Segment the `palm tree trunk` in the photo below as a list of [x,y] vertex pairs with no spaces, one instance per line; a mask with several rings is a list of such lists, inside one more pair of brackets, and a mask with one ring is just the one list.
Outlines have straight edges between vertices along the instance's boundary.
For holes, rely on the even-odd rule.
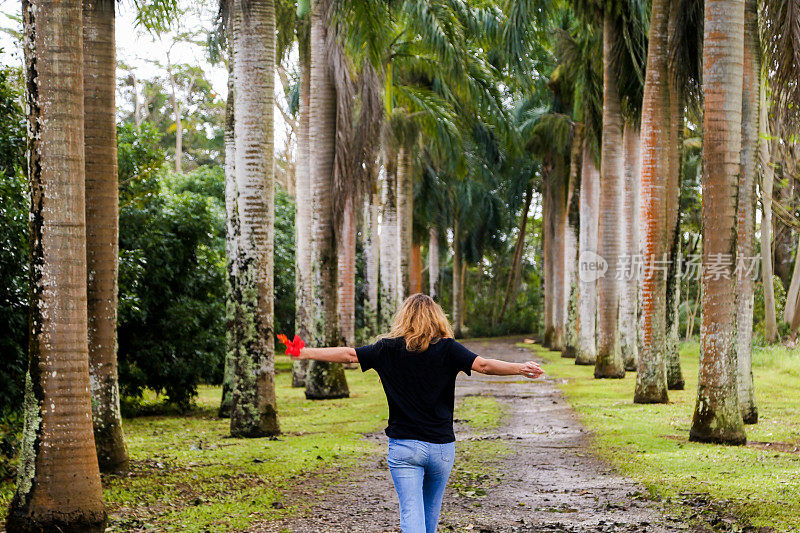
[[[304,339],[311,339],[313,328],[312,312],[313,307],[312,288],[312,269],[311,265],[313,248],[312,229],[312,194],[310,174],[310,68],[310,50],[306,31],[305,38],[299,38],[300,70],[300,102],[297,144],[297,158],[295,178],[295,197],[296,201],[295,220],[295,332]],[[298,388],[305,387],[306,377],[309,360],[294,360],[292,366],[292,387]]]
[[554,253],[553,240],[553,197],[552,166],[543,172],[542,189],[542,255],[543,271],[542,282],[544,286],[544,324],[543,347],[551,348],[555,326],[553,299],[553,264],[552,257]]
[[20,450],[20,463],[15,494],[10,504],[6,525],[7,531],[105,531],[106,517],[92,423],[87,323],[87,264],[84,173],[84,123],[82,14],[81,3],[46,0],[24,0],[22,5],[26,48],[28,135],[28,174],[31,198],[30,229],[30,321],[28,362],[23,409],[25,424]]
[[568,182],[566,204],[565,252],[566,278],[565,284],[568,291],[566,298],[566,317],[564,349],[561,357],[570,358],[575,358],[577,349],[577,287],[578,238],[579,226],[579,197],[578,193],[580,185],[580,170],[583,140],[583,125],[577,122],[574,128]]
[[586,267],[597,251],[600,181],[599,170],[591,153],[588,139],[584,135],[582,154],[581,170],[579,240],[579,262],[576,327],[577,336],[576,357],[576,365],[594,365],[596,360],[596,345],[595,340],[596,322],[597,288],[596,279]]
[[[229,419],[232,405],[232,392],[234,377],[234,369],[240,342],[239,328],[241,321],[237,299],[237,286],[238,274],[237,267],[238,243],[240,236],[240,230],[238,216],[238,197],[235,167],[235,133],[233,56],[229,44],[228,65],[227,96],[226,100],[224,142],[225,154],[225,188],[226,222],[226,348],[223,375],[222,392],[218,416]],[[225,29],[229,43],[232,43],[232,25],[229,21]],[[231,2],[226,2],[225,7],[230,12]]]
[[622,121],[621,102],[617,85],[618,76],[612,59],[613,49],[618,38],[618,26],[610,8],[606,7],[604,16],[603,37],[603,58],[604,66],[601,177],[599,240],[598,253],[609,265],[609,270],[598,278],[597,354],[594,374],[595,378],[621,378],[625,376],[625,368],[620,350],[618,324],[621,284],[615,271],[623,251],[621,231],[618,218],[622,211],[622,199],[624,190],[622,149]]
[[398,152],[397,181],[397,208],[399,255],[398,302],[402,302],[411,293],[411,259],[413,244],[413,180],[411,154],[405,147],[401,146]]
[[[640,253],[640,181],[641,167],[640,148],[641,148],[639,127],[631,123],[625,123],[623,131],[624,170],[624,205],[623,209],[624,225],[624,249],[631,266]],[[620,304],[620,349],[626,371],[636,370],[638,351],[638,287],[639,279],[634,270],[624,275]]]
[[463,318],[463,313],[461,291],[463,286],[461,279],[463,272],[462,267],[461,236],[459,229],[459,223],[457,219],[454,221],[453,236],[452,280],[453,284],[452,291],[452,296],[453,314],[452,319],[455,338],[462,336]]
[[439,241],[437,228],[433,226],[429,228],[428,267],[429,283],[429,294],[432,298],[437,299],[439,292],[439,272],[440,268],[439,263]]
[[737,249],[740,267],[737,278],[737,378],[739,407],[745,424],[755,424],[759,418],[754,394],[752,365],[752,337],[753,327],[754,281],[753,273],[747,267],[754,257],[755,251],[755,206],[756,162],[759,139],[758,135],[760,78],[760,46],[758,32],[757,0],[745,0],[744,64],[743,89],[741,171],[739,178],[739,196],[737,204]]
[[553,267],[551,272],[553,283],[553,300],[554,330],[551,342],[551,349],[555,351],[564,351],[566,325],[566,301],[568,293],[566,274],[566,233],[568,225],[567,216],[567,199],[565,167],[564,157],[558,155],[555,160],[552,204],[553,226],[552,255]]
[[[334,346],[340,343],[340,333],[337,309],[338,266],[336,245],[337,239],[333,213],[333,185],[336,129],[336,94],[329,63],[326,44],[327,24],[321,1],[315,0],[312,5],[310,47],[311,51],[310,86],[310,170],[314,213],[313,226],[314,248],[312,264],[314,311],[314,334],[312,346]],[[327,399],[349,397],[349,391],[343,367],[340,363],[311,361],[308,368],[305,395],[307,399]]]
[[502,304],[496,320],[497,323],[501,322],[513,295],[516,291],[515,287],[520,277],[521,263],[527,226],[528,216],[533,195],[533,185],[529,182],[525,192],[525,196],[521,220],[519,225],[517,238],[514,252]]
[[237,256],[237,302],[240,307],[239,346],[234,364],[231,417],[231,435],[237,437],[260,437],[279,433],[274,380],[274,315],[273,286],[274,190],[273,109],[275,50],[275,12],[273,0],[234,0],[233,25],[235,144],[235,167],[238,196],[238,217],[240,225],[239,250]]
[[[703,204],[703,266],[718,264],[724,275],[717,278],[704,267],[700,367],[697,400],[689,440],[735,444],[745,444],[746,437],[737,399],[736,356],[736,331],[737,323],[736,280],[732,270],[738,257],[736,235],[738,178],[740,171],[742,93],[743,79],[744,3],[736,0],[706,0],[703,49],[704,133],[702,198]],[[726,257],[732,259],[732,263],[715,259]]]
[[668,35],[670,3],[666,0],[653,0],[652,4],[646,76],[643,100],[641,138],[641,222],[643,227],[642,244],[643,261],[640,284],[640,323],[641,341],[637,367],[637,379],[634,397],[634,403],[667,403],[668,397],[664,352],[666,340],[666,270],[663,263],[667,249],[667,230],[666,223],[668,186],[670,167],[669,149],[670,143],[670,122],[668,64]]
[[766,101],[766,88],[763,79],[760,85],[759,130],[759,155],[762,172],[761,190],[762,216],[760,229],[762,282],[764,295],[765,315],[765,336],[768,343],[775,343],[778,338],[775,299],[773,281],[772,252],[772,240],[771,236],[772,222],[772,203],[774,179],[774,167],[772,163],[772,153],[771,146],[776,144],[768,139],[770,134]]
[[338,314],[340,332],[338,344],[348,346],[353,346],[355,342],[355,280],[356,258],[356,225],[355,200],[351,197],[345,200],[345,206],[342,216],[341,231],[338,237],[338,282],[337,286]]
[[421,246],[417,243],[412,244],[411,257],[410,286],[410,292],[414,294],[422,292],[422,265]]
[[[666,285],[666,313],[665,317],[666,339],[664,357],[667,373],[667,390],[681,390],[685,387],[681,368],[679,349],[679,330],[680,276],[681,254],[680,219],[679,201],[682,178],[683,128],[683,106],[681,100],[681,89],[676,84],[677,77],[676,66],[673,61],[669,61],[667,69],[669,92],[669,143],[668,148],[670,169],[667,184],[667,242],[669,246],[669,262]],[[679,7],[677,2],[672,2],[668,23],[668,34],[674,36]]]
[[115,102],[115,8],[113,0],[83,0],[84,34],[84,127],[86,218],[88,333],[94,431],[99,464],[102,471],[125,471],[128,466],[128,454],[122,429],[117,370],[117,333],[118,211],[118,189]]
[[381,330],[388,330],[397,307],[398,263],[398,237],[396,191],[396,159],[388,154],[385,158],[385,169],[382,182],[380,252],[380,305],[379,326]]
[[364,311],[366,327],[366,337],[371,338],[378,334],[379,285],[379,265],[380,243],[378,232],[378,215],[380,204],[380,199],[377,187],[377,176],[376,169],[373,164],[370,169],[371,181],[370,188],[365,200],[363,233],[364,237],[364,250],[366,267],[365,272],[365,290],[366,296],[364,306]]

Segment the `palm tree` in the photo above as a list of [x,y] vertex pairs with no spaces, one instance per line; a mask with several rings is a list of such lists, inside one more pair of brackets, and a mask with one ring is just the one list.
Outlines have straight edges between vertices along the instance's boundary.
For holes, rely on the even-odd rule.
[[85,0],[83,4],[84,36],[84,118],[87,278],[88,333],[94,431],[100,469],[104,471],[127,470],[128,455],[123,433],[120,412],[116,346],[118,246],[118,185],[116,143],[115,66],[115,44],[114,40],[115,8],[113,0]]
[[744,37],[744,2],[732,0],[706,0],[703,51],[704,132],[702,196],[703,200],[703,265],[718,264],[723,275],[717,277],[709,268],[704,268],[702,283],[703,313],[702,318],[700,375],[697,400],[689,440],[743,445],[746,440],[743,422],[737,399],[736,354],[737,303],[736,298],[736,279],[731,262],[738,260],[736,235],[737,195],[741,151]]
[[[758,34],[757,0],[747,0],[745,4],[745,19],[742,110],[742,135],[741,168],[739,179],[739,196],[737,204],[737,252],[740,258],[738,266],[743,267],[755,254],[755,211],[756,161],[759,141],[760,63],[760,44]],[[739,407],[745,424],[757,423],[758,411],[755,401],[751,363],[752,357],[753,310],[754,302],[754,278],[747,268],[737,268],[737,349],[736,354]]]
[[593,277],[581,271],[585,266],[582,261],[596,252],[598,235],[599,211],[600,174],[595,157],[591,150],[589,136],[584,136],[581,160],[581,184],[579,201],[580,206],[579,249],[579,274],[576,323],[577,340],[576,353],[576,365],[594,365],[596,361],[596,344],[595,340],[596,326],[597,284]]
[[380,201],[380,196],[378,188],[377,169],[376,164],[372,161],[369,170],[372,177],[370,185],[365,196],[364,207],[364,216],[362,227],[363,244],[365,259],[365,273],[364,277],[365,287],[364,314],[366,329],[366,335],[369,339],[378,334],[379,282],[380,239],[378,234]]
[[273,118],[275,48],[275,11],[273,0],[234,0],[232,17],[233,29],[235,136],[235,168],[238,193],[238,214],[240,234],[236,259],[238,279],[236,283],[240,344],[234,364],[231,417],[231,435],[241,437],[257,437],[279,433],[274,384],[273,269],[274,197]]
[[622,150],[622,111],[618,85],[619,72],[612,55],[617,45],[619,22],[612,12],[612,5],[605,4],[603,19],[603,101],[600,212],[598,254],[610,265],[607,273],[598,279],[597,351],[594,374],[596,378],[621,378],[626,374],[620,351],[618,326],[619,322],[619,304],[621,285],[617,275],[611,269],[616,267],[623,250],[621,233],[618,218],[622,210],[622,201],[624,188]]
[[397,207],[398,237],[399,262],[398,287],[398,301],[402,301],[410,294],[411,286],[411,259],[413,243],[413,163],[411,153],[412,147],[405,144],[413,139],[402,139],[397,156],[397,191],[396,195]]
[[[313,306],[312,269],[313,244],[312,239],[313,211],[310,172],[310,52],[307,17],[297,31],[300,65],[299,124],[297,142],[297,164],[295,172],[296,207],[295,212],[295,332],[304,339],[310,339],[313,329],[312,310]],[[292,387],[305,387],[305,381],[309,360],[295,360],[292,369]]]
[[[337,96],[328,56],[330,48],[328,9],[324,0],[314,0],[312,4],[310,34],[310,117],[309,130],[311,186],[313,197],[313,226],[312,231],[314,246],[312,263],[314,335],[313,344],[320,346],[340,345],[337,293],[338,281],[338,266],[336,254],[337,240],[333,201],[334,185],[335,133],[337,129]],[[308,366],[305,395],[310,399],[324,399],[348,397],[349,392],[342,364],[312,361]]]
[[666,274],[663,264],[663,259],[667,251],[666,205],[667,193],[666,187],[670,169],[669,151],[670,135],[668,60],[668,29],[670,13],[670,2],[663,0],[652,0],[646,74],[642,107],[641,146],[641,180],[643,240],[642,249],[644,261],[640,289],[641,321],[640,325],[641,341],[637,369],[637,379],[634,397],[634,403],[664,403],[668,401],[664,350],[666,339],[665,315],[666,311]]
[[[631,264],[640,253],[640,185],[639,180],[641,171],[640,142],[640,134],[639,125],[629,121],[623,126],[624,180],[625,185],[624,198],[624,241],[625,253],[630,259]],[[623,290],[620,300],[620,350],[626,370],[636,370],[639,340],[638,315],[638,279],[635,272],[628,272],[623,282]]]
[[439,294],[439,277],[440,273],[439,254],[439,234],[436,226],[429,227],[429,242],[427,255],[428,265],[429,287],[429,294],[432,298],[437,299]]
[[379,326],[383,331],[389,326],[397,306],[399,263],[398,230],[396,192],[396,159],[390,154],[384,154],[384,170],[382,178],[380,253],[380,305],[380,314]]
[[773,276],[772,251],[772,204],[775,170],[772,162],[777,144],[771,137],[778,137],[776,130],[770,131],[766,94],[765,71],[762,67],[762,77],[759,94],[759,161],[762,172],[761,180],[762,200],[762,218],[760,230],[762,277],[762,284],[764,293],[765,335],[767,342],[772,343],[776,342],[778,338]]
[[82,8],[80,3],[45,0],[24,0],[23,8],[26,54],[28,129],[28,176],[31,194],[31,247],[30,338],[24,404],[25,426],[20,451],[21,458],[15,493],[9,508],[6,525],[7,531],[105,531],[106,518],[92,424],[87,323],[87,269],[84,172],[84,126]]

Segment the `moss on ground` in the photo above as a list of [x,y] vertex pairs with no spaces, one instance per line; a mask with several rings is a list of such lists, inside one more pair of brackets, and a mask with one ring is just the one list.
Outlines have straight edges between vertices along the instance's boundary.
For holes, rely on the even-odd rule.
[[480,431],[485,431],[498,428],[502,424],[505,414],[505,409],[502,403],[493,397],[487,396],[466,396],[461,398],[456,407],[455,416],[456,420],[461,421],[473,430]]
[[[132,470],[127,476],[104,476],[105,497],[111,518],[112,531],[145,530],[198,532],[246,529],[251,523],[284,516],[302,510],[283,503],[284,495],[293,490],[316,491],[345,474],[346,469],[362,462],[368,456],[384,453],[382,448],[361,435],[383,429],[388,414],[383,393],[376,373],[347,372],[351,395],[349,399],[318,401],[305,400],[303,389],[291,389],[290,361],[284,356],[276,356],[280,372],[276,378],[279,415],[283,434],[276,439],[264,438],[247,439],[229,438],[229,420],[216,417],[221,394],[221,387],[201,387],[194,410],[182,415],[173,413],[124,419],[124,428],[131,458]],[[13,493],[13,484],[4,482],[0,487],[0,509],[5,509]]]
[[753,350],[753,366],[759,422],[746,428],[750,446],[736,447],[687,442],[695,402],[698,372],[699,346],[695,341],[682,345],[681,358],[686,384],[684,391],[669,391],[670,404],[636,405],[632,402],[636,375],[630,372],[624,380],[594,380],[591,367],[575,366],[573,360],[561,358],[560,353],[549,351],[537,345],[519,344],[531,349],[546,361],[546,371],[558,384],[594,435],[600,453],[622,472],[643,483],[654,496],[679,501],[682,493],[707,493],[714,499],[729,501],[736,515],[749,519],[755,526],[771,526],[781,530],[797,530],[800,526],[800,454],[775,451],[775,446],[752,445],[752,441],[788,444],[791,450],[800,447],[800,348],[791,350],[781,347]]

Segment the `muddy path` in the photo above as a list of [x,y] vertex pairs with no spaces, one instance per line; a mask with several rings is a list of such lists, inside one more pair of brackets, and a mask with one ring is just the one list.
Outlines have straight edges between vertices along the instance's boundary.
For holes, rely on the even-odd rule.
[[[445,496],[439,531],[526,532],[661,532],[692,530],[663,513],[660,505],[647,499],[645,488],[620,475],[592,454],[590,438],[550,376],[533,382],[513,377],[484,376],[474,373],[470,376],[460,375],[456,396],[481,395],[492,396],[502,403],[507,413],[502,426],[489,432],[475,432],[459,423],[456,432],[462,448],[477,440],[496,440],[505,443],[508,451],[501,457],[491,459],[490,474],[470,479],[476,490],[464,491],[458,468],[459,456]],[[294,517],[260,526],[257,531],[329,532],[398,532],[397,503],[384,455],[376,455],[346,475],[343,483],[321,487],[301,484],[294,494],[287,494],[287,504],[303,497],[314,501],[307,510]],[[519,338],[504,338],[487,341],[468,341],[464,344],[480,355],[514,361],[530,360],[531,352],[515,345]],[[365,436],[385,443],[385,437],[381,434]]]

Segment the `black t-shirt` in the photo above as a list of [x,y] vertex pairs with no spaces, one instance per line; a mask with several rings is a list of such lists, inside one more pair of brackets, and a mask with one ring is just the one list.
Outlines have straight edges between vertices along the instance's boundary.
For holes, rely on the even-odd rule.
[[389,404],[389,417],[386,435],[398,439],[412,439],[441,444],[454,441],[453,420],[455,383],[458,372],[462,371],[469,375],[476,355],[452,338],[444,338],[430,344],[427,350],[420,352],[408,352],[403,338],[384,338],[371,345],[355,348],[362,371],[374,368],[379,374]]

